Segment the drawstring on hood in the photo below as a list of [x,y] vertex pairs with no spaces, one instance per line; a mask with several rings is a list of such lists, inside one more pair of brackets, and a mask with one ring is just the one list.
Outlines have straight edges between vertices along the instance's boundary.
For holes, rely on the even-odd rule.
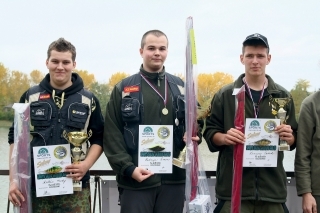
[[59,109],[61,109],[68,96],[77,92],[81,90],[84,86],[83,82],[79,75],[76,73],[72,73],[71,79],[72,83],[72,85],[64,90],[58,90],[52,87],[50,83],[50,74],[47,74],[44,79],[40,82],[40,86],[46,90],[48,92],[52,94],[52,98],[55,103]]
[[62,92],[61,99],[59,96],[55,96],[55,92],[56,92],[53,88],[52,94],[52,98],[55,103],[60,110],[63,106],[65,93],[66,92]]

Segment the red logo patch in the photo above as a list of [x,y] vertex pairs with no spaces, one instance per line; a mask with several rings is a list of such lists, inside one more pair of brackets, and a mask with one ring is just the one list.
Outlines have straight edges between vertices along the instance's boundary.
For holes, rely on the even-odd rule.
[[139,86],[132,86],[128,87],[124,87],[124,92],[127,92],[125,93],[130,92],[139,92]]
[[41,96],[40,94],[39,100],[45,99],[49,99],[50,98],[50,94],[42,94]]

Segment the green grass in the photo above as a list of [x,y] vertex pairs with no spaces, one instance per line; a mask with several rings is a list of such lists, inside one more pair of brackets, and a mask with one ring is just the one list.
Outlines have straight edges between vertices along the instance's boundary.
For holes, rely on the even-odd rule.
[[0,127],[9,127],[13,124],[12,123],[11,121],[1,120],[0,121]]

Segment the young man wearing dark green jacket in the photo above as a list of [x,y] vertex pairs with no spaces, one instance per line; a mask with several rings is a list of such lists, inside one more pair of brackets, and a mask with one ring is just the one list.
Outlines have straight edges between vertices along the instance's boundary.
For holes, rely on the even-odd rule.
[[[113,90],[107,107],[107,111],[105,119],[107,126],[104,131],[104,151],[112,168],[116,173],[120,196],[121,213],[151,213],[155,212],[160,213],[182,213],[184,205],[185,193],[185,170],[172,165],[172,174],[155,174],[145,168],[138,166],[138,139],[139,125],[152,125],[173,126],[173,157],[178,158],[180,151],[185,147],[184,136],[184,101],[181,99],[184,93],[183,82],[180,78],[171,75],[167,73],[163,65],[167,56],[168,41],[166,35],[162,32],[158,30],[152,30],[147,32],[143,35],[141,43],[140,54],[143,59],[143,63],[138,73],[123,80],[116,85]],[[198,136],[192,140],[201,141]]]
[[[282,87],[274,82],[272,78],[265,74],[266,65],[270,64],[271,57],[267,38],[259,34],[254,34],[247,37],[243,43],[242,53],[240,56],[241,63],[245,66],[245,73],[241,75],[235,82],[224,87],[215,94],[211,103],[211,110],[206,120],[206,127],[204,135],[210,151],[215,152],[219,151],[217,168],[216,197],[220,200],[214,212],[230,212],[232,186],[233,168],[233,146],[238,143],[245,143],[245,137],[243,133],[235,128],[234,124],[235,110],[235,96],[232,95],[235,88],[239,88],[246,84],[245,108],[245,118],[274,118],[272,103],[275,98],[291,98],[290,93]],[[286,188],[286,174],[282,162],[284,157],[283,152],[278,151],[277,167],[267,167],[243,168],[242,190],[241,201],[241,212],[253,212],[257,213],[272,212],[276,213],[281,212],[286,212],[287,209],[285,205],[287,193]],[[286,123],[276,127],[276,131],[279,135],[281,140],[285,140],[294,150],[295,144],[295,138],[297,126],[293,101],[291,100],[284,108],[287,112],[287,119]]]

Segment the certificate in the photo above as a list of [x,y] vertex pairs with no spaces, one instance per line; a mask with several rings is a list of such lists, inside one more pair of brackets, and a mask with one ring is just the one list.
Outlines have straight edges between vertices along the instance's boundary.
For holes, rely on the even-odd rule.
[[280,119],[257,119],[247,118],[246,120],[245,133],[246,141],[244,145],[243,167],[277,167],[278,148],[279,138],[279,134],[274,132],[276,126],[280,125]]
[[33,147],[34,167],[35,172],[36,194],[37,197],[51,196],[58,195],[69,194],[73,194],[73,183],[72,178],[66,178],[67,173],[64,170],[66,166],[71,164],[70,149],[70,144],[60,144],[62,145],[43,146]]
[[139,132],[138,151],[139,155],[138,160],[138,166],[149,170],[155,173],[172,173],[172,160],[173,138],[173,125],[139,125]]

